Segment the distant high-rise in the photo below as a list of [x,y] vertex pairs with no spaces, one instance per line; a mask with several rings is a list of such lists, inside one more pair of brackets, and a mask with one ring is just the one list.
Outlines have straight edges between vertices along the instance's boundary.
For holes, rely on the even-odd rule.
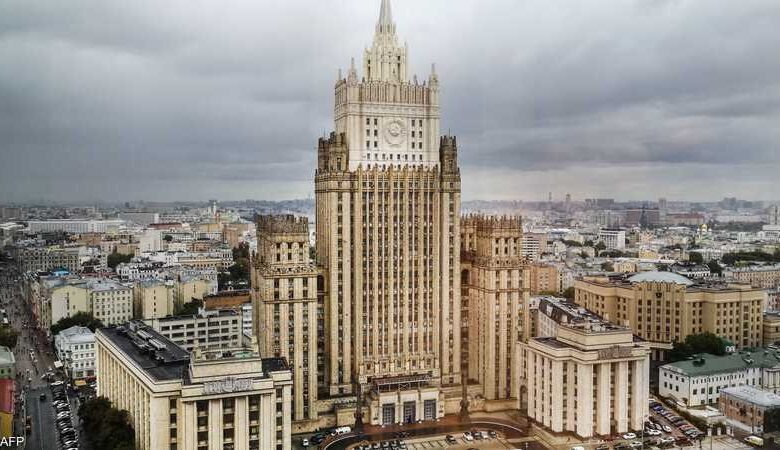
[[780,225],[780,206],[776,205],[773,206],[769,208],[768,221],[770,225]]
[[455,137],[440,137],[439,81],[434,69],[424,82],[408,77],[407,47],[399,44],[389,0],[383,0],[372,46],[365,50],[361,76],[353,62],[346,76],[335,84],[335,132],[320,140],[316,176],[316,261],[323,277],[325,369],[323,388],[331,395],[357,394],[370,415],[364,419],[376,425],[434,419],[458,410],[460,398],[445,404],[445,389],[459,393],[460,373],[460,181]]

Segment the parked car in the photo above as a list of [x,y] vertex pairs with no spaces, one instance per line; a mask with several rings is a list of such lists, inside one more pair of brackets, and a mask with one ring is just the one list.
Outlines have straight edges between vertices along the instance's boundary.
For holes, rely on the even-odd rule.
[[636,434],[634,433],[628,432],[630,433],[624,433],[622,437],[627,440],[636,439]]

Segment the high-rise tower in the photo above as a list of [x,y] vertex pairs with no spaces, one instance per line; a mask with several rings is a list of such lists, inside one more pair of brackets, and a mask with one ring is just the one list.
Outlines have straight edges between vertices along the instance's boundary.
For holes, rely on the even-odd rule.
[[439,137],[439,81],[434,69],[424,82],[407,76],[407,47],[399,45],[389,0],[383,0],[372,46],[364,51],[363,74],[359,76],[354,60],[345,78],[339,79],[335,87],[335,132],[319,141],[316,177],[316,261],[323,277],[324,319],[326,366],[323,387],[333,396],[359,393],[369,414],[364,421],[379,424],[435,419],[458,408],[459,399],[444,394],[460,382],[460,181],[455,137]]

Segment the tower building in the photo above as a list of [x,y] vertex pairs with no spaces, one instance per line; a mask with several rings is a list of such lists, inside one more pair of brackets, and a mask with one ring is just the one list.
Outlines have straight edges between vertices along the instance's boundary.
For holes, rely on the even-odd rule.
[[462,266],[462,315],[467,321],[464,332],[463,344],[469,379],[481,384],[483,397],[488,401],[508,400],[516,397],[517,385],[521,375],[518,371],[518,342],[527,340],[530,329],[530,316],[527,309],[529,290],[529,272],[524,268],[522,223],[520,217],[502,217],[468,216],[463,219],[462,234],[463,255]]
[[460,374],[460,178],[455,137],[440,137],[439,80],[434,68],[425,82],[408,76],[407,46],[399,44],[389,0],[383,0],[373,42],[364,52],[361,75],[353,62],[346,76],[335,84],[335,131],[319,141],[317,170],[315,177],[316,205],[316,262],[323,278],[325,375],[323,388],[332,396],[356,395],[368,415],[363,421],[382,424],[434,419],[458,410]]
[[317,420],[317,414],[317,270],[310,259],[309,248],[308,219],[288,216],[260,216],[257,221],[258,250],[252,266],[252,280],[253,330],[259,344],[260,354],[264,357],[284,357],[292,370],[292,421],[297,422]]

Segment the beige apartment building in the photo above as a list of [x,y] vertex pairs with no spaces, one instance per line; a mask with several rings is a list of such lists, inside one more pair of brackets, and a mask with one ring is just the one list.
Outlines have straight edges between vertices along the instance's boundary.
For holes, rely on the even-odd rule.
[[134,297],[133,301],[134,307],[134,317],[141,319],[153,319],[162,318],[174,314],[174,293],[176,289],[176,282],[153,279],[136,282],[134,288]]
[[770,345],[778,345],[780,342],[780,312],[776,311],[771,311],[763,313],[762,332],[762,344],[766,347]]
[[523,235],[521,218],[515,217],[503,217],[467,216],[461,222],[462,263],[461,315],[468,324],[461,331],[464,352],[461,356],[466,359],[468,378],[481,384],[483,398],[490,401],[516,398],[518,376],[517,349],[519,342],[528,338],[530,316],[526,310],[528,294],[528,271],[524,270],[522,253]]
[[115,407],[128,411],[136,436],[136,449],[143,450],[291,450],[291,372],[285,360],[280,358],[260,358],[256,350],[243,348],[210,352],[195,351],[192,355],[141,322],[134,321],[119,327],[101,328],[96,333],[97,355],[98,395],[107,397]]
[[56,285],[48,290],[50,297],[40,302],[47,307],[42,307],[42,319],[41,324],[45,327],[49,327],[63,318],[71,316],[79,312],[86,312],[91,314],[105,325],[110,325],[122,323],[133,318],[133,287],[108,279],[51,279]]
[[711,332],[732,342],[739,348],[760,346],[762,339],[762,306],[765,291],[743,284],[702,281],[695,282],[683,276],[669,272],[643,272],[632,276],[602,277],[585,277],[575,283],[575,302],[617,324],[631,328],[637,335],[651,343],[654,350],[653,359],[663,359],[665,351],[671,349],[671,343],[683,341],[688,335]]
[[[325,342],[324,384],[329,395],[358,394],[358,402],[369,410],[368,423],[381,424],[435,419],[459,408],[460,358],[460,178],[455,137],[440,137],[439,80],[434,68],[425,82],[408,76],[407,47],[399,42],[389,0],[383,0],[372,44],[365,50],[361,75],[354,63],[335,85],[335,132],[319,141],[318,162],[315,179],[316,205],[316,263],[323,276]],[[444,393],[449,388],[455,395]]]
[[81,268],[79,254],[79,247],[68,247],[53,246],[49,247],[22,247],[13,249],[12,254],[21,273],[30,272],[46,272],[64,269],[73,273],[81,272]]
[[535,263],[528,266],[530,281],[530,291],[531,295],[539,295],[545,293],[559,293],[563,291],[561,284],[561,275],[558,268],[553,264]]
[[[630,329],[614,325],[589,312],[584,313],[575,306],[549,301],[540,305],[539,315],[556,321],[555,336],[534,337],[518,346],[518,359],[521,363],[520,379],[519,407],[534,422],[555,433],[572,432],[583,438],[611,435],[641,429],[647,412],[649,393],[649,349],[646,343],[635,338]],[[566,310],[559,313],[556,309]]]
[[755,287],[759,287],[768,289],[780,287],[780,265],[766,265],[764,266],[752,266],[727,269],[724,273],[725,277],[730,278],[738,282],[750,284]]
[[[261,354],[265,356],[283,357],[289,362],[293,370],[293,385],[292,418],[294,422],[313,421],[317,419],[317,394],[318,372],[317,334],[318,314],[317,289],[317,270],[310,258],[308,221],[305,217],[299,218],[292,216],[260,216],[257,221],[258,249],[252,263],[252,286],[253,330],[259,344]],[[304,429],[311,428],[304,424],[299,424]]]

